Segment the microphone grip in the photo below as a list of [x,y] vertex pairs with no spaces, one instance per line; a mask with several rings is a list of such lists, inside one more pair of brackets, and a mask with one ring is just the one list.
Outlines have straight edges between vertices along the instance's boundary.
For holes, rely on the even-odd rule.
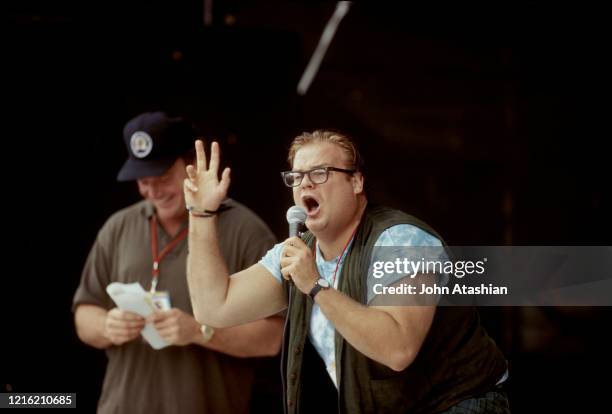
[[291,237],[298,236],[301,225],[301,223],[299,222],[293,222],[289,223],[289,237]]

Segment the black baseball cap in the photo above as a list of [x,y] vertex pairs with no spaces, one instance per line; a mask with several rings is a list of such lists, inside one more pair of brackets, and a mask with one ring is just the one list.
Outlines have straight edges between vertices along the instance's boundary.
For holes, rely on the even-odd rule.
[[180,157],[194,148],[195,132],[193,125],[181,117],[170,117],[164,112],[147,112],[139,115],[129,121],[124,127],[123,136],[129,155],[127,160],[122,167],[117,176],[117,181],[128,181],[150,176],[159,176],[164,174],[174,163]]

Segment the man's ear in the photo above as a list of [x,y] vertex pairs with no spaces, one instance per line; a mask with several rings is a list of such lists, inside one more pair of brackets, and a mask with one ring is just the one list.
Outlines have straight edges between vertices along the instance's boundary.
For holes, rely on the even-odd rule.
[[362,172],[356,172],[352,175],[351,179],[353,184],[353,189],[355,194],[363,193],[364,189],[364,176],[360,173]]

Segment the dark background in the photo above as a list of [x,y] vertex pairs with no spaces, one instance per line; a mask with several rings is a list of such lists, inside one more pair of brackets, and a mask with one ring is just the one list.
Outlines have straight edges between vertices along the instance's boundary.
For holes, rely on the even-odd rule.
[[[295,87],[334,8],[334,3],[258,2],[214,1],[211,25],[203,25],[203,1],[138,1],[80,5],[67,1],[8,1],[3,48],[3,106],[8,127],[4,132],[5,219],[8,243],[4,250],[3,306],[7,321],[1,346],[0,386],[18,392],[77,392],[79,408],[93,410],[99,393],[105,362],[103,353],[80,344],[74,331],[70,306],[84,260],[100,226],[112,212],[139,199],[134,184],[119,184],[114,179],[126,155],[121,133],[125,121],[143,111],[162,109],[191,116],[206,137],[220,140],[224,159],[232,168],[231,195],[256,211],[282,240],[286,232],[284,214],[292,199],[280,180],[290,139],[300,132],[331,126],[357,136],[366,160],[370,200],[403,209],[427,221],[454,245],[610,245],[611,222],[609,108],[608,25],[603,10],[553,7],[529,3],[521,6],[423,9],[412,7],[354,5],[341,25],[307,95],[299,97]],[[608,331],[611,321],[609,308],[482,308],[483,321],[510,361],[508,389],[513,412],[605,410],[610,368]]]

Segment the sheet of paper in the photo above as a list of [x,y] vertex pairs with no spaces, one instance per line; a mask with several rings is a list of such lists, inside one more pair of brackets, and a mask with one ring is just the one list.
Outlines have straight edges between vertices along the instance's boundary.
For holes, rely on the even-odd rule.
[[[118,282],[113,282],[107,286],[106,291],[116,304],[119,309],[136,313],[145,318],[154,312],[155,307],[148,292],[145,291],[139,283],[134,283],[126,284]],[[141,333],[147,342],[155,349],[161,349],[170,345],[157,332],[152,323],[147,323]]]

